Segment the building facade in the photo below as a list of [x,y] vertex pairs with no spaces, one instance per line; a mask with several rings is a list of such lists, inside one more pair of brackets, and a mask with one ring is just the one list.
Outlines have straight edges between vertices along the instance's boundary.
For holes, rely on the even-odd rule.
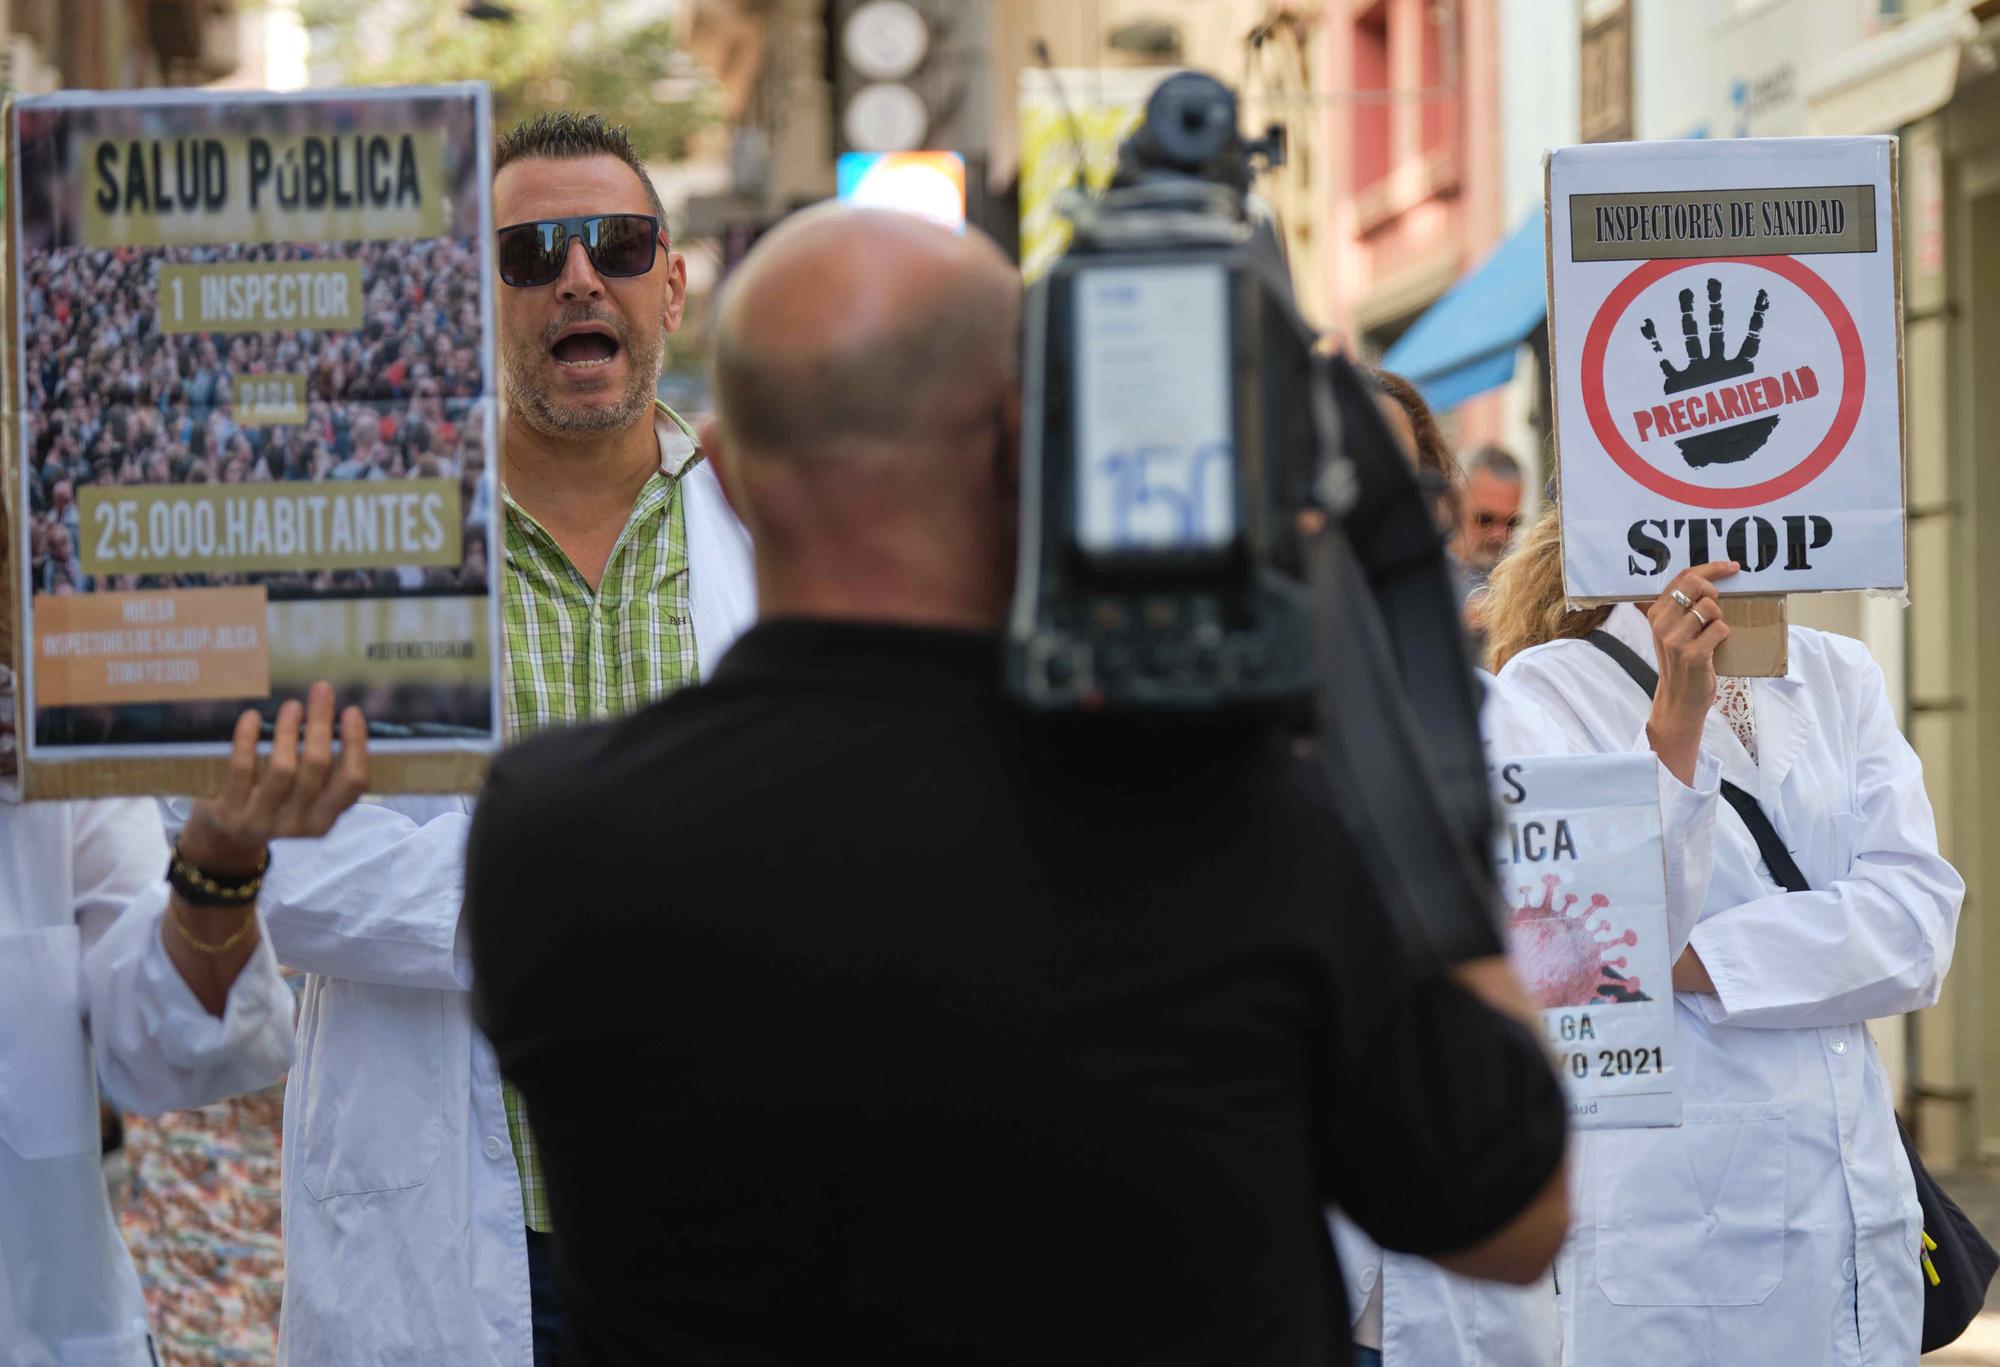
[[227,78],[241,66],[243,27],[235,0],[0,0],[0,85],[24,93],[42,93],[60,88],[125,89],[174,85],[201,85]]
[[[1500,126],[1500,33],[1498,0],[1352,0],[1327,6],[1324,118],[1332,165],[1323,202],[1329,220],[1328,295],[1334,317],[1356,351],[1371,359],[1384,353],[1451,286],[1480,262],[1505,234]],[[1490,397],[1480,396],[1457,410],[1457,435],[1463,445],[1497,438],[1497,409]]]

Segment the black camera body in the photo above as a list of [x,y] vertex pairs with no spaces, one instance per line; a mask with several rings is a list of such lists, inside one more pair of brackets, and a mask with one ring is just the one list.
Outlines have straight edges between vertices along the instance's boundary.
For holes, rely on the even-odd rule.
[[1021,531],[1016,588],[1004,653],[1006,686],[1026,705],[1048,711],[1174,718],[1270,709],[1305,719],[1328,793],[1368,870],[1367,898],[1390,917],[1416,960],[1446,963],[1503,952],[1490,843],[1492,812],[1474,681],[1436,512],[1361,373],[1342,357],[1319,354],[1295,306],[1278,233],[1251,211],[1250,175],[1282,157],[1282,132],[1246,142],[1233,95],[1212,77],[1181,72],[1158,87],[1106,193],[1077,209],[1073,247],[1029,293],[1024,327]]
[[1167,79],[1149,102],[1147,122],[1125,147],[1113,186],[1077,223],[1074,244],[1030,293],[1025,318],[1022,548],[1008,655],[1009,685],[1032,706],[1049,709],[1204,711],[1302,696],[1313,683],[1297,525],[1322,441],[1313,426],[1311,334],[1293,308],[1275,235],[1247,217],[1245,199],[1251,165],[1280,155],[1278,136],[1249,147],[1239,138],[1235,97],[1209,77],[1186,73]]

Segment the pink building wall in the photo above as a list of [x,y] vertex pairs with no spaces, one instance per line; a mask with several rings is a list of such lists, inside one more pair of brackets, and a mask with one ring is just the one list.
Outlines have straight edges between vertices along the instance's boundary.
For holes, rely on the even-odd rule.
[[[1510,226],[1502,222],[1499,0],[1328,0],[1323,19],[1322,89],[1335,95],[1325,104],[1321,129],[1330,173],[1323,203],[1327,214],[1326,291],[1332,318],[1354,349],[1372,355],[1496,245]],[[1502,415],[1498,393],[1475,397],[1455,411],[1461,447],[1501,437]]]

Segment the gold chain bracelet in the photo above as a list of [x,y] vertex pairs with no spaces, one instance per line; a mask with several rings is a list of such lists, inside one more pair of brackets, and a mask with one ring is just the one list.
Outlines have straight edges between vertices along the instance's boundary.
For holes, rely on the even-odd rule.
[[176,909],[170,904],[168,911],[168,920],[177,934],[188,944],[200,952],[211,955],[219,955],[232,949],[242,941],[256,925],[257,918],[254,908],[248,908],[241,925],[225,939],[216,943],[205,942],[191,933],[182,922]]

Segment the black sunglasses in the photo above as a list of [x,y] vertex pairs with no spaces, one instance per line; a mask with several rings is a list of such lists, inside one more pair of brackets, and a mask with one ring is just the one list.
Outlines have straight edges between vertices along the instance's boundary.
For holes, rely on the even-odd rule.
[[651,215],[620,213],[530,221],[507,226],[498,231],[500,278],[510,286],[527,288],[549,284],[560,276],[566,264],[571,240],[581,240],[594,271],[606,278],[642,276],[652,268],[661,235],[659,221]]

